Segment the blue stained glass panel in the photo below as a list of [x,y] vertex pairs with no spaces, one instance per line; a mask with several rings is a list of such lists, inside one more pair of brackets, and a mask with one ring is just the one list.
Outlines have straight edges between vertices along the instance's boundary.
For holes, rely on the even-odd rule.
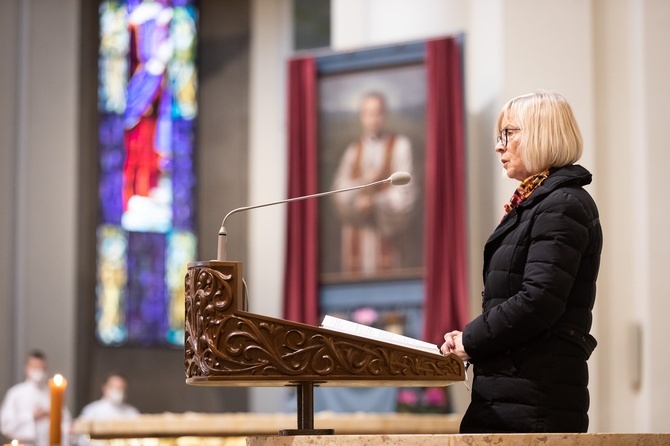
[[166,316],[169,303],[166,280],[166,234],[162,233],[142,232],[129,232],[128,243],[127,263],[128,279],[127,283],[126,322],[129,337],[142,344],[150,344],[160,343],[167,332],[169,323]]
[[196,54],[198,12],[192,0],[103,0],[99,6],[100,29],[98,102],[99,122],[98,164],[99,170],[99,211],[96,304],[96,335],[105,345],[183,345],[183,283],[187,264],[196,258],[194,145],[197,113],[197,77]]

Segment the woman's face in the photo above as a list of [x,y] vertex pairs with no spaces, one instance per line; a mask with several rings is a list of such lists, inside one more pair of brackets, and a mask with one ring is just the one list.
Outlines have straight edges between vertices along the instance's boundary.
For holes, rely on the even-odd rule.
[[[522,159],[519,154],[519,136],[521,131],[519,126],[509,113],[505,113],[503,117],[499,131],[503,141],[496,142],[495,151],[500,155],[502,164],[507,176],[507,177],[521,181],[532,175],[525,167]],[[503,146],[505,139],[505,132],[507,135],[507,145]]]

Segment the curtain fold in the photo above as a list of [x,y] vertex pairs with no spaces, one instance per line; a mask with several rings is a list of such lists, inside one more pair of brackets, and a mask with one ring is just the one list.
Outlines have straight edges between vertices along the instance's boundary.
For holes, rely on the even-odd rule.
[[[288,157],[288,198],[317,193],[317,176],[317,132],[316,77],[315,60],[311,58],[299,58],[288,61]],[[288,204],[287,223],[284,292],[284,319],[317,325],[318,311],[318,243],[317,200],[309,199]]]
[[427,100],[427,122],[425,204],[426,208],[425,255],[426,270],[424,310],[424,340],[442,345],[445,332],[457,329],[462,330],[469,319],[468,303],[466,218],[465,209],[466,192],[465,139],[461,46],[458,38],[451,37],[426,42]]

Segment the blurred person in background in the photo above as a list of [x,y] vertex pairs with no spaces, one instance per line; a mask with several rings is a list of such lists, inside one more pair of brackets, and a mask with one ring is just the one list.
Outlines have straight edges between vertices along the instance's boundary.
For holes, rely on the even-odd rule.
[[100,399],[90,403],[84,407],[79,418],[94,420],[100,420],[124,418],[134,417],[140,414],[138,409],[126,403],[127,381],[123,376],[117,373],[109,373],[101,387],[102,395]]
[[[25,374],[25,381],[15,385],[7,391],[0,410],[0,422],[2,434],[10,439],[16,439],[21,444],[37,446],[49,446],[50,424],[50,393],[47,381],[47,363],[46,356],[40,351],[32,351],[27,358],[24,370]],[[72,417],[65,406],[62,412],[62,423],[61,430],[63,434],[62,445],[69,444],[67,439]]]

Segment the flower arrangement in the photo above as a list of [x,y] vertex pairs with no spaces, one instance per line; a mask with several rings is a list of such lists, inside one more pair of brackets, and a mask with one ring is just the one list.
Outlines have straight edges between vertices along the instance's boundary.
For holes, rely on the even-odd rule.
[[374,308],[368,307],[362,307],[357,309],[352,313],[351,317],[352,321],[361,324],[371,326],[375,326],[375,325],[379,318],[379,314]]
[[398,393],[397,408],[397,412],[406,413],[443,414],[452,412],[448,394],[448,388],[436,387],[428,387],[426,388],[401,388]]

